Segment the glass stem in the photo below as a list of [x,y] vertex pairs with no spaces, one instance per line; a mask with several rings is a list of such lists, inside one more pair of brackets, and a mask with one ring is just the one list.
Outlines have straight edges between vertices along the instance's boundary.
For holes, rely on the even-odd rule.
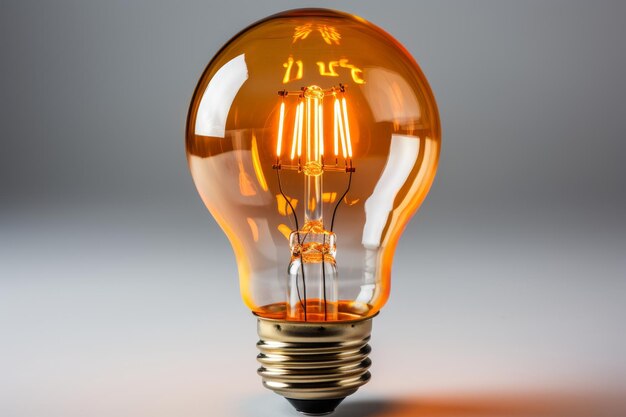
[[322,190],[322,175],[304,175],[305,181],[304,187],[305,203],[305,224],[312,222],[318,222],[323,224],[323,213]]

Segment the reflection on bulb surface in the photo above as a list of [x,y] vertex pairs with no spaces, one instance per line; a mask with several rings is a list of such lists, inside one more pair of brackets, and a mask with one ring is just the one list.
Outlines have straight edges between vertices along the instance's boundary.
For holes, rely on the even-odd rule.
[[[213,58],[198,83],[189,111],[186,138],[189,167],[201,198],[229,238],[236,256],[243,300],[259,318],[291,323],[323,323],[330,325],[372,318],[388,300],[393,252],[405,225],[427,195],[436,171],[440,145],[440,127],[435,101],[425,78],[412,57],[387,33],[358,17],[323,9],[304,9],[280,13],[256,23],[239,33]],[[324,396],[287,397],[302,399],[336,398],[329,389]],[[283,386],[269,386],[280,393]]]

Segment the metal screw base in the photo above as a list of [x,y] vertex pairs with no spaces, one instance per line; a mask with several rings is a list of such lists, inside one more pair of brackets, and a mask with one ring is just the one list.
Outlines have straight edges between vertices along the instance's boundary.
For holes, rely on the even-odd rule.
[[307,415],[322,415],[330,413],[347,396],[352,394],[370,379],[369,367],[372,361],[367,357],[371,350],[368,344],[372,326],[372,318],[343,322],[293,322],[257,317],[259,340],[257,346],[261,352],[256,359],[262,364],[258,371],[265,387],[288,399],[297,410]]

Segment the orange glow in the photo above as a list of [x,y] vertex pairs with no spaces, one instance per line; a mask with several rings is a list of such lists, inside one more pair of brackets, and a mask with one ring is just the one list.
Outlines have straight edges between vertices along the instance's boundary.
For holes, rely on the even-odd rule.
[[258,150],[257,139],[255,135],[253,135],[252,141],[251,154],[252,158],[253,166],[257,180],[259,184],[264,191],[268,191],[268,186],[264,176],[262,168]]

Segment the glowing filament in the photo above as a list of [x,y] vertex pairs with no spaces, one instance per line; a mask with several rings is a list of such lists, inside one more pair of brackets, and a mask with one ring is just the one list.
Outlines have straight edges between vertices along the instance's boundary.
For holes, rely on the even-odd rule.
[[338,145],[339,139],[339,131],[336,107],[336,101],[335,99],[334,114],[334,154],[336,158],[338,157],[339,153],[339,149]]
[[338,98],[336,99],[334,105],[335,114],[336,130],[339,130],[339,135],[341,139],[342,151],[343,157],[347,159],[347,149],[345,133],[344,128],[344,123],[343,123],[341,111]]
[[314,101],[314,108],[313,106],[314,114],[313,120],[314,140],[314,159],[319,161],[320,150],[319,133],[319,103],[318,105],[319,100],[316,98]]
[[313,144],[312,145],[311,124],[311,99],[307,97],[306,104],[306,136],[307,160],[311,160],[312,155],[314,151],[311,149]]
[[346,100],[344,96],[342,99],[342,106],[344,123],[346,140],[347,144],[348,157],[352,159],[352,151],[351,138],[348,118],[347,111]]
[[291,152],[290,159],[293,160],[295,156],[297,144],[298,128],[299,115],[300,111],[300,106],[296,106],[296,113],[294,119],[294,125],[293,136]]
[[278,134],[277,146],[276,151],[276,155],[278,158],[281,156],[282,150],[282,139],[283,135],[284,117],[285,103],[283,102],[285,101],[281,102],[279,119]]
[[318,109],[318,120],[319,142],[319,155],[321,158],[324,154],[324,138],[323,117],[323,109],[321,100],[319,100]]
[[[323,104],[324,92],[320,87],[312,86],[304,89],[299,95],[293,118],[294,122],[290,156],[292,162],[298,156],[298,170],[304,169],[307,175],[320,175],[324,170],[325,135],[324,108]],[[346,98],[342,95],[338,97],[337,89],[330,90],[335,99],[332,108],[333,149],[336,163],[340,152],[339,148],[341,143],[341,153],[346,162],[352,163],[353,151]],[[279,164],[282,151],[285,122],[285,96],[297,93],[284,93],[283,100],[280,106],[278,132],[276,148],[277,159]],[[285,168],[292,169],[297,169],[292,165]]]
[[300,158],[302,154],[302,138],[303,120],[304,106],[304,102],[300,102],[298,110],[297,134],[297,149],[298,157]]

